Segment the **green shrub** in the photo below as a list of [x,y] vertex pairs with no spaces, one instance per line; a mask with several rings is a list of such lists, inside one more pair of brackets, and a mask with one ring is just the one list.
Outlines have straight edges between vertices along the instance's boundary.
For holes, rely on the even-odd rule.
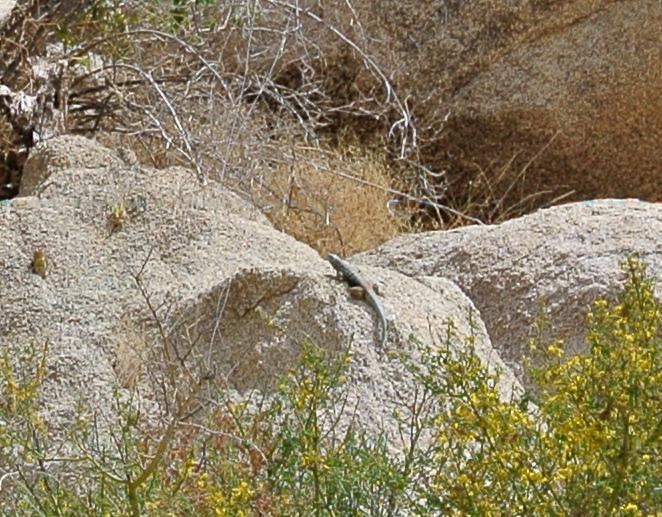
[[565,359],[561,342],[532,343],[533,353],[544,353],[546,364],[530,372],[540,391],[533,406],[525,401],[501,401],[496,388],[496,376],[488,374],[475,355],[470,341],[465,351],[455,354],[447,347],[425,353],[424,374],[419,376],[426,390],[436,399],[438,409],[429,420],[436,438],[432,454],[422,459],[430,482],[416,487],[428,510],[438,510],[450,515],[658,515],[662,504],[662,469],[660,451],[662,377],[660,355],[660,306],[653,296],[653,284],[645,275],[645,268],[634,259],[624,265],[629,279],[619,304],[611,306],[604,300],[597,302],[589,318],[588,353]]
[[134,401],[116,393],[116,424],[105,434],[94,423],[80,421],[68,438],[78,453],[61,457],[53,467],[49,425],[38,417],[38,397],[45,370],[47,348],[31,347],[26,356],[13,361],[5,354],[0,373],[0,510],[11,515],[426,515],[659,515],[662,507],[661,428],[660,307],[653,297],[653,286],[639,262],[627,261],[628,282],[619,303],[597,302],[590,316],[587,338],[590,350],[584,355],[566,358],[560,342],[533,342],[532,350],[546,361],[530,373],[537,384],[536,394],[507,401],[497,392],[498,373],[488,373],[475,352],[473,336],[461,340],[450,323],[440,346],[419,346],[421,360],[402,359],[417,381],[414,400],[404,401],[397,414],[405,447],[393,456],[384,438],[367,435],[354,422],[340,419],[340,412],[347,409],[346,369],[351,360],[349,353],[331,356],[309,343],[304,346],[300,365],[289,373],[270,396],[249,397],[242,402],[230,401],[223,390],[216,391],[215,403],[200,420],[181,415],[160,425],[148,425]]

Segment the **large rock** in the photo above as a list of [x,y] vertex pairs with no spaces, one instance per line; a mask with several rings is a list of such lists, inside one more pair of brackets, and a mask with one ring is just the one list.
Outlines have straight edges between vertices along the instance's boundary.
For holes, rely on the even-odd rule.
[[394,352],[403,352],[416,362],[418,351],[411,337],[427,345],[445,345],[446,324],[450,319],[455,323],[458,338],[451,346],[462,347],[468,335],[475,336],[476,352],[491,372],[501,371],[499,390],[506,401],[521,390],[511,370],[493,349],[477,310],[457,286],[448,280],[435,278],[412,278],[383,268],[361,267],[361,274],[379,284],[389,322],[389,339],[385,350],[378,345],[379,325],[371,309],[363,302],[351,300],[345,284],[315,275],[297,275],[290,271],[244,270],[187,303],[176,318],[179,324],[170,337],[177,350],[189,351],[192,343],[202,343],[202,350],[209,351],[216,373],[242,392],[255,388],[268,393],[274,381],[295,364],[302,345],[307,340],[323,345],[331,351],[349,350],[352,357],[347,376],[348,406],[364,428],[375,433],[382,428],[394,451],[401,442],[393,415],[403,402],[415,400],[415,383]]
[[662,200],[660,144],[662,136],[662,3],[656,0],[638,0],[622,2],[594,2],[594,7],[577,19],[568,19],[565,23],[549,24],[556,14],[552,8],[540,27],[533,26],[526,38],[516,40],[512,46],[504,48],[501,56],[478,73],[452,97],[448,107],[452,114],[446,149],[448,156],[456,157],[461,170],[501,171],[508,163],[512,180],[526,168],[505,204],[513,203],[524,194],[550,192],[546,197],[574,190],[574,198],[629,197]]
[[4,24],[5,20],[7,19],[16,3],[15,0],[0,0],[0,26]]
[[369,33],[389,42],[375,49],[395,69],[394,80],[403,97],[407,96],[419,125],[434,130],[421,132],[421,155],[453,184],[447,195],[458,205],[470,201],[475,214],[485,195],[489,206],[483,215],[486,220],[513,207],[512,214],[543,205],[562,194],[574,192],[571,200],[611,197],[634,197],[653,201],[662,200],[660,145],[662,130],[662,4],[657,0],[628,0],[487,1],[481,0],[422,2],[415,0],[384,0],[383,10],[389,16],[374,16],[374,0],[357,1]]
[[64,135],[56,139],[50,140],[47,145],[38,146],[30,154],[24,165],[22,173],[19,194],[21,196],[30,196],[40,192],[42,183],[58,170],[75,169],[114,169],[121,168],[126,164],[111,150],[98,145],[95,141],[71,135]]
[[[179,391],[189,389],[198,369],[200,380],[211,374],[240,392],[254,388],[271,389],[277,377],[293,366],[306,338],[333,351],[348,347],[354,356],[348,381],[362,421],[376,432],[386,422],[390,438],[398,435],[391,416],[394,400],[406,400],[414,387],[401,365],[377,345],[377,320],[368,305],[350,298],[345,285],[333,278],[333,269],[311,248],[274,229],[252,206],[214,182],[199,187],[192,172],[178,168],[163,170],[123,166],[113,152],[83,138],[62,137],[37,146],[30,158],[26,185],[20,188],[29,195],[0,204],[0,349],[16,354],[28,343],[50,341],[51,357],[44,395],[44,409],[51,422],[67,425],[81,397],[102,416],[111,414],[113,385],[129,389],[138,386],[155,412],[162,394],[150,389],[146,379],[161,381],[175,369],[185,366],[175,377],[182,381]],[[389,350],[413,351],[410,334],[430,344],[449,317],[454,320],[461,334],[475,333],[478,352],[489,365],[507,370],[502,385],[505,398],[517,384],[492,348],[485,329],[471,302],[451,282],[434,279],[413,279],[389,270],[366,268],[361,272],[381,285],[390,325]],[[44,278],[30,270],[34,251],[44,250],[49,265]],[[161,370],[153,352],[161,345],[172,363]],[[124,222],[113,229],[113,218],[121,201],[127,213]]]
[[496,226],[472,226],[446,232],[442,231],[400,236],[374,251],[359,255],[359,263],[389,268],[414,276],[431,275],[450,279],[458,284],[477,306],[480,311],[494,345],[506,360],[520,363],[527,350],[534,323],[542,303],[557,335],[565,339],[571,352],[585,351],[586,312],[597,297],[612,297],[622,289],[624,276],[619,264],[630,256],[637,256],[650,266],[650,274],[657,278],[662,278],[662,205],[646,203],[634,200],[603,200],[571,204],[547,209]]
[[[54,422],[66,423],[81,396],[102,414],[111,412],[112,388],[118,377],[139,360],[134,354],[150,349],[139,345],[143,323],[153,319],[135,280],[138,275],[159,317],[166,321],[167,311],[181,301],[235,274],[239,269],[254,267],[290,270],[297,274],[324,274],[326,267],[313,250],[274,230],[263,216],[245,201],[214,184],[201,188],[190,171],[174,168],[163,170],[123,167],[115,153],[81,137],[62,137],[36,147],[30,157],[26,184],[20,190],[31,195],[5,201],[0,208],[0,349],[20,350],[29,343],[50,341],[51,359],[43,401]],[[31,272],[31,263],[36,250],[44,251],[48,265],[45,278]],[[128,215],[121,228],[112,229],[112,209],[122,203]]]

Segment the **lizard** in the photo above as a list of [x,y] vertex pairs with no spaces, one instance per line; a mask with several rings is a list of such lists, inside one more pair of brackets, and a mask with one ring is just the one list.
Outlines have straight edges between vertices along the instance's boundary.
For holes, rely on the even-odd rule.
[[381,329],[380,336],[380,343],[383,348],[387,339],[387,323],[384,308],[375,291],[360,275],[353,267],[352,265],[336,254],[331,253],[326,258],[341,277],[352,287],[359,287],[363,290],[366,301],[372,308],[379,319]]

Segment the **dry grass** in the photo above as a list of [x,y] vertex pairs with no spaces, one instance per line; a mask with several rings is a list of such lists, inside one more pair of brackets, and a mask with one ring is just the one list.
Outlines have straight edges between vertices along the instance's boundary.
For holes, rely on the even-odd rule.
[[128,322],[125,323],[117,334],[116,342],[115,361],[113,365],[119,384],[126,389],[132,390],[137,388],[143,378],[145,365],[147,360],[145,355],[148,349],[146,337],[140,333]]
[[[588,197],[596,190],[594,183],[585,188],[568,180],[573,164],[584,157],[588,168],[594,159],[575,137],[559,129],[553,114],[520,110],[499,113],[495,120],[448,112],[454,96],[486,70],[518,48],[571,26],[612,1],[608,0],[515,3],[486,0],[474,2],[440,2],[354,0],[330,2],[266,0],[260,3],[220,0],[209,5],[189,4],[178,25],[169,3],[135,3],[84,12],[57,32],[52,24],[51,40],[66,38],[69,46],[58,58],[69,62],[66,92],[55,92],[69,104],[64,129],[68,132],[105,135],[100,138],[133,148],[141,162],[159,167],[176,164],[193,167],[200,182],[210,177],[252,197],[278,227],[323,252],[331,250],[347,253],[372,247],[401,231],[453,227],[469,223],[501,221],[558,201],[575,189],[577,196]],[[646,185],[659,169],[654,162],[646,165]],[[92,66],[91,52],[106,56],[103,67]],[[622,109],[599,122],[618,125]],[[397,218],[386,208],[389,201],[400,210]],[[623,158],[609,161],[622,167]],[[578,128],[588,134],[593,128]]]
[[384,159],[359,148],[344,147],[342,151],[329,149],[325,151],[315,148],[301,148],[292,152],[291,159],[276,164],[263,183],[254,183],[253,200],[271,220],[275,227],[311,245],[322,254],[334,252],[346,255],[373,248],[396,235],[399,231],[402,223],[389,211],[387,204],[391,196],[389,189],[388,166]]

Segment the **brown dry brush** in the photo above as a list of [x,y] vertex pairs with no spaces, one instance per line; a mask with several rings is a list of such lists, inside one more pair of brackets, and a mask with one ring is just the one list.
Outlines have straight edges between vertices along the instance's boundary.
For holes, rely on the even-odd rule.
[[[320,70],[339,65],[328,62],[329,49],[320,48],[319,32],[334,32],[337,40],[357,53],[363,52],[359,46],[312,11],[284,2],[271,1],[261,4],[259,9],[250,2],[221,2],[190,14],[190,25],[175,25],[176,30],[166,31],[171,11],[167,6],[145,15],[158,7],[133,4],[122,12],[98,13],[91,8],[66,28],[69,44],[59,52],[52,52],[51,60],[67,61],[67,91],[55,92],[66,99],[66,131],[85,133],[103,131],[117,132],[148,140],[155,137],[192,162],[193,147],[206,147],[206,155],[252,154],[226,151],[240,147],[244,131],[262,130],[261,140],[274,140],[296,130],[304,140],[313,141],[340,116],[352,115],[379,119],[394,109],[403,108],[384,75],[382,86],[373,80],[369,90],[391,89],[386,102],[378,102],[372,91],[341,95],[334,92],[352,85],[341,76],[337,85],[320,74]],[[48,25],[53,33],[44,40],[56,41],[58,24],[53,22]],[[100,66],[89,66],[91,52],[100,56]],[[221,159],[222,171],[228,172],[227,159]],[[371,64],[375,76],[382,74],[375,64]],[[250,148],[261,143],[248,140]],[[206,139],[209,134],[226,138]]]
[[[181,164],[193,167],[200,182],[208,176],[226,181],[243,193],[263,191],[256,203],[266,208],[279,203],[290,213],[293,209],[286,187],[274,188],[274,170],[290,169],[288,185],[302,175],[334,173],[348,141],[372,154],[379,153],[384,159],[389,185],[378,185],[391,207],[423,208],[426,220],[453,226],[470,222],[493,221],[525,211],[545,193],[518,192],[518,186],[529,161],[527,157],[485,168],[449,140],[449,135],[465,135],[445,106],[458,89],[538,26],[539,13],[517,13],[489,2],[466,6],[458,2],[376,2],[372,0],[301,1],[285,0],[154,3],[134,1],[119,5],[99,0],[91,2],[63,2],[45,6],[33,1],[21,2],[4,31],[3,85],[33,96],[38,102],[28,117],[5,112],[12,129],[3,131],[2,150],[18,149],[20,156],[38,140],[63,132],[98,135],[109,143],[133,146],[140,159],[158,166]],[[322,200],[310,185],[302,211],[315,212],[302,226],[309,228],[328,224]],[[36,78],[35,58],[41,56],[52,64],[43,78]],[[7,154],[8,168],[21,169],[15,154]],[[358,185],[371,179],[343,170]],[[334,161],[327,158],[333,149],[341,149]],[[303,155],[313,170],[300,168]],[[309,241],[333,239],[326,233]],[[337,224],[331,230],[347,235]],[[65,43],[59,49],[48,44]]]
[[[387,194],[393,199],[434,208],[438,217],[462,214],[437,204],[444,194],[444,175],[422,164],[417,147],[421,136],[412,116],[413,95],[402,98],[392,79],[409,65],[400,62],[397,70],[374,50],[385,43],[374,39],[362,23],[367,13],[346,0],[327,4],[270,0],[259,2],[243,0],[185,4],[185,12],[173,9],[173,4],[133,2],[114,6],[105,2],[84,3],[77,11],[70,5],[49,10],[30,2],[15,12],[11,28],[5,28],[5,47],[15,49],[16,59],[3,72],[4,84],[34,96],[40,106],[29,123],[18,124],[25,135],[20,145],[29,148],[37,140],[59,133],[97,134],[102,138],[133,147],[140,158],[158,166],[181,163],[193,167],[200,182],[209,177],[227,181],[244,193],[258,185],[269,185],[268,173],[284,164],[296,166],[296,156],[310,155],[313,148],[322,158],[333,145],[342,145],[348,135],[367,148],[381,150],[399,177]],[[45,56],[52,65],[41,85],[34,81],[36,56]]]

